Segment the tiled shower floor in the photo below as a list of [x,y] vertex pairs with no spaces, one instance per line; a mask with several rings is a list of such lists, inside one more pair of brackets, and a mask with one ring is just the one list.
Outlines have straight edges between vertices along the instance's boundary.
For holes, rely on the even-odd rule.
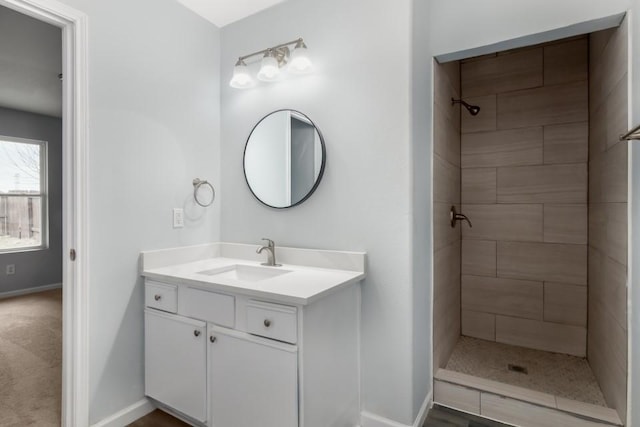
[[[454,350],[445,369],[559,396],[578,401],[607,407],[603,395],[587,361],[579,357],[524,348],[467,337],[461,337]],[[508,370],[509,364],[525,367],[529,373],[525,374]]]

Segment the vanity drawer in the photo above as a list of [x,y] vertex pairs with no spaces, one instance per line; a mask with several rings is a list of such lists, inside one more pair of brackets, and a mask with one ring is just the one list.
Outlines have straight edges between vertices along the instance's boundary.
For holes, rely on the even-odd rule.
[[233,328],[235,323],[235,298],[232,296],[195,288],[188,287],[185,291],[183,304],[181,306],[184,313],[180,313],[185,316],[202,320],[226,327]]
[[177,286],[175,285],[165,284],[147,280],[145,283],[145,305],[148,307],[172,313],[177,313]]
[[297,342],[297,311],[296,307],[287,306],[256,301],[251,301],[246,305],[247,315],[247,332],[257,335],[294,344]]

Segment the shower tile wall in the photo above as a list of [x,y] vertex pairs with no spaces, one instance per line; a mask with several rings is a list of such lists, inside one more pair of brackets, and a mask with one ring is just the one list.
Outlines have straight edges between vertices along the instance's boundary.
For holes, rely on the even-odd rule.
[[627,344],[627,203],[627,143],[618,141],[618,135],[624,133],[628,128],[627,85],[627,24],[625,20],[620,28],[592,34],[590,40],[590,126],[590,158],[589,169],[590,177],[589,200],[589,296],[588,359],[609,406],[617,409],[622,420],[626,418]]
[[444,368],[460,335],[460,227],[451,228],[449,214],[452,204],[460,210],[460,106],[452,106],[451,98],[460,98],[460,65],[458,61],[442,64],[435,62],[434,139],[434,242],[435,249],[434,270],[435,285],[434,290],[434,323],[433,327],[434,341],[434,368]]
[[464,100],[481,107],[481,113],[474,117],[463,111],[461,124],[462,212],[472,220],[473,227],[462,226],[462,260],[461,271],[462,335],[542,350],[586,356],[587,276],[588,102],[588,38],[580,37],[561,42],[505,52],[464,61],[461,65],[461,89]]

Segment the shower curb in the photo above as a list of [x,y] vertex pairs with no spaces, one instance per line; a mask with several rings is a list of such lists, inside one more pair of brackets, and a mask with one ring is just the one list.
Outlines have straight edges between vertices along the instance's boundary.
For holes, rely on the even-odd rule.
[[612,409],[584,403],[548,394],[444,369],[438,369],[434,379],[434,402],[440,405],[498,421],[521,426],[554,426],[561,425],[566,427],[601,426],[624,426],[616,411]]

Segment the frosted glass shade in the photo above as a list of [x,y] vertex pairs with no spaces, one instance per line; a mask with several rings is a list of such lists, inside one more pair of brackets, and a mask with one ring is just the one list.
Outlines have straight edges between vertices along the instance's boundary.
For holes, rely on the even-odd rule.
[[240,61],[234,66],[233,76],[230,82],[231,87],[240,89],[249,88],[254,86],[255,82],[249,72],[247,65],[244,62]]
[[313,71],[313,66],[312,62],[309,57],[307,48],[303,45],[304,46],[296,46],[291,55],[288,71],[294,74],[307,74]]
[[262,60],[261,67],[259,71],[257,76],[259,80],[267,82],[271,82],[279,80],[281,75],[279,67],[278,62],[274,57],[269,55],[265,55]]

